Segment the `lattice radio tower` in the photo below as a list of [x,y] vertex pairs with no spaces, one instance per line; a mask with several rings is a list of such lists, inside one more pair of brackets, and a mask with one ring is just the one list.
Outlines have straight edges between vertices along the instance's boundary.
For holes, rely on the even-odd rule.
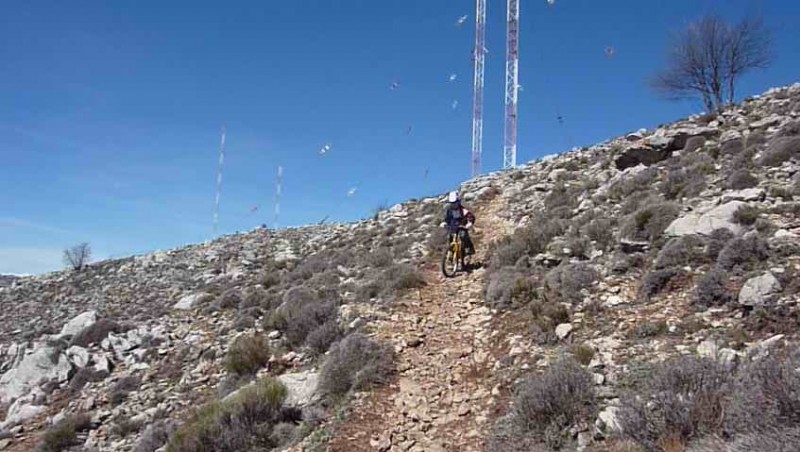
[[518,0],[507,0],[507,42],[505,88],[505,108],[503,162],[503,168],[507,169],[516,166],[517,146],[518,106],[519,76],[519,5]]
[[473,52],[474,70],[473,107],[472,140],[472,176],[475,177],[481,173],[481,162],[483,131],[483,109],[484,75],[485,55],[486,51],[485,40],[486,0],[476,0],[476,24],[475,47]]
[[224,126],[221,127],[221,135],[219,159],[217,171],[216,185],[215,202],[213,217],[213,232],[216,234],[218,227],[219,210],[222,185],[222,175],[225,151],[225,146],[226,130]]

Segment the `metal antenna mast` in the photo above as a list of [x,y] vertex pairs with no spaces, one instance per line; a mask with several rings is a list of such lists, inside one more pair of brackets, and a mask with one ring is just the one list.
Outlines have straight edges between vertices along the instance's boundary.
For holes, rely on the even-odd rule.
[[277,229],[278,228],[278,224],[280,212],[280,200],[282,192],[283,171],[283,167],[279,165],[277,169],[276,188],[274,202],[274,228]]
[[503,168],[507,169],[516,166],[517,146],[517,138],[519,75],[519,55],[518,51],[519,41],[519,5],[518,0],[507,0],[507,43],[505,89],[505,112],[504,133]]
[[485,40],[486,0],[476,0],[476,26],[475,47],[473,52],[474,66],[473,114],[472,135],[472,176],[475,177],[481,173],[481,163],[483,128],[483,109],[484,75],[485,53],[486,53]]
[[215,204],[213,218],[213,230],[216,235],[218,225],[219,209],[222,185],[222,174],[224,159],[225,140],[226,136],[226,130],[224,126],[221,127],[221,136],[219,160],[218,164],[216,184]]

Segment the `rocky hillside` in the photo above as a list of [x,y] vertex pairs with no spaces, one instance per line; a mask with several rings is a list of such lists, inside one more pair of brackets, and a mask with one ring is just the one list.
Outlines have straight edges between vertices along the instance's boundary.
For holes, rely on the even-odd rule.
[[0,274],[0,287],[9,285],[17,278],[16,276],[8,275],[4,275]]
[[439,228],[442,198],[408,201],[361,222],[275,231],[260,229],[181,249],[94,264],[84,270],[15,279],[0,289],[0,433],[0,450],[180,451],[233,450],[592,450],[596,451],[765,450],[793,442],[800,448],[800,358],[794,351],[798,339],[800,248],[800,85],[767,92],[717,116],[697,116],[652,130],[640,130],[610,141],[465,182],[460,190],[478,217],[475,234],[481,267],[452,279],[442,278],[437,265],[444,238]]

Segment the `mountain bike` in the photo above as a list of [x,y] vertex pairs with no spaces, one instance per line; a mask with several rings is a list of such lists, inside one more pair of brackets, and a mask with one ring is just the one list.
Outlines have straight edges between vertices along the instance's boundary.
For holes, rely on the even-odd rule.
[[464,247],[459,232],[459,228],[448,228],[448,245],[442,260],[442,271],[445,277],[453,277],[460,271],[464,271]]

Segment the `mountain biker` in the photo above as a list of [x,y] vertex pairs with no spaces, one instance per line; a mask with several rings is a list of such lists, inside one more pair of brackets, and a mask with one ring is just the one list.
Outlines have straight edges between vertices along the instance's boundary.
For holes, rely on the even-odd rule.
[[445,219],[441,226],[446,227],[451,231],[458,231],[460,237],[464,245],[466,257],[475,254],[474,246],[468,232],[474,224],[475,220],[475,216],[467,209],[463,207],[458,192],[454,191],[449,193],[447,201],[448,205],[445,211]]

